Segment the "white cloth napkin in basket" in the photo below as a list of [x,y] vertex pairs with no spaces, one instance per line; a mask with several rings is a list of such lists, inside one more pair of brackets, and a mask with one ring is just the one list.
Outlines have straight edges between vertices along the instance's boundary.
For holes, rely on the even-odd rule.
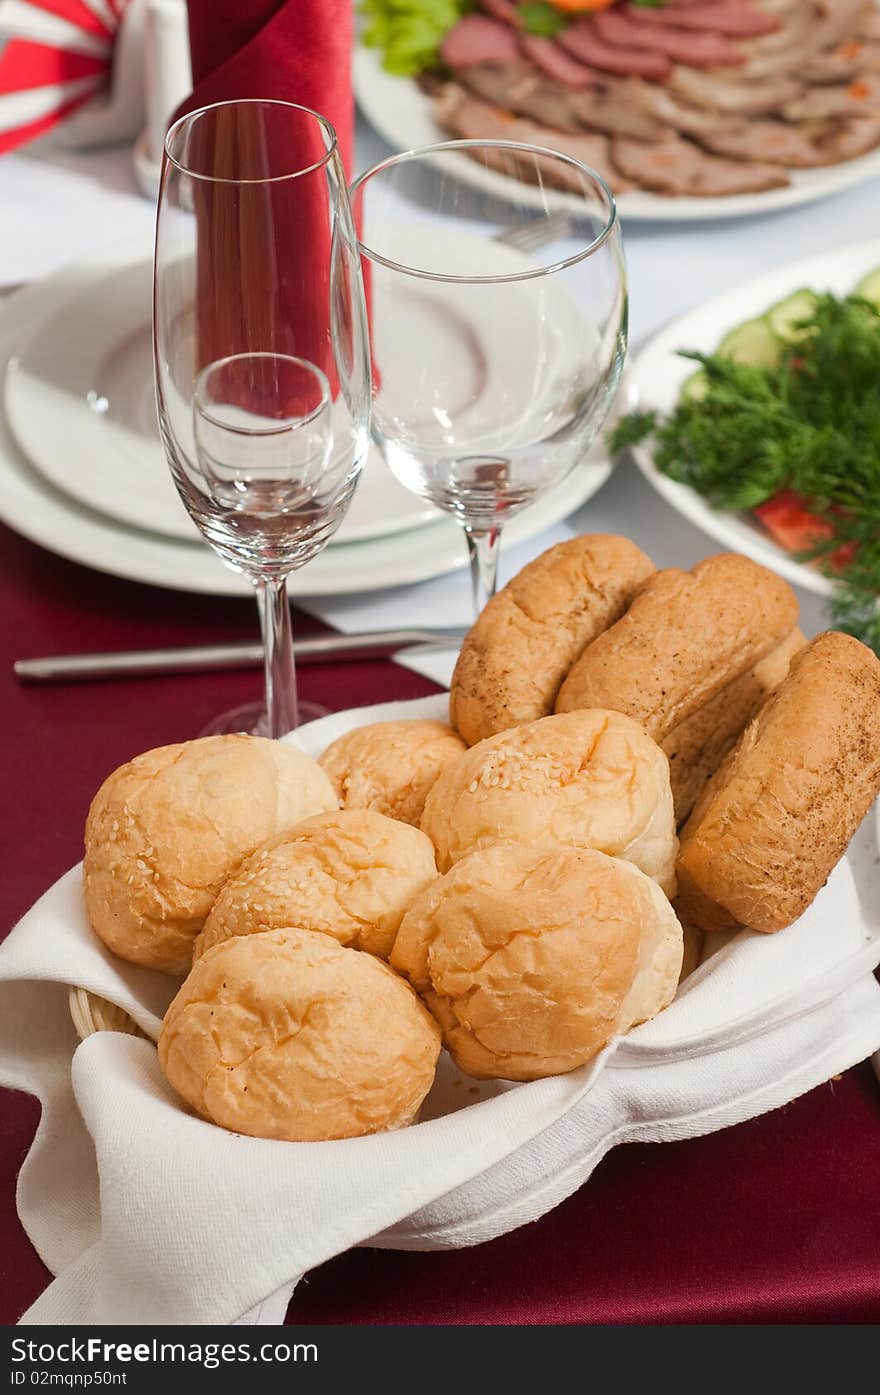
[[[82,986],[121,1005],[152,1038],[175,986],[168,978],[116,961],[93,936],[83,914],[78,867],[63,877],[20,922],[0,950],[0,1082],[38,1095],[42,1121],[18,1182],[18,1214],[55,1280],[24,1316],[25,1323],[280,1323],[297,1280],[308,1269],[358,1243],[410,1250],[474,1245],[538,1217],[582,1184],[611,1146],[628,1141],[666,1141],[707,1133],[784,1104],[880,1048],[880,989],[871,972],[880,960],[880,897],[848,858],[798,924],[770,938],[743,931],[700,966],[665,1013],[608,1048],[594,1063],[567,1075],[522,1085],[464,1080],[444,1055],[420,1124],[398,1132],[330,1143],[292,1144],[234,1136],[187,1113],[162,1077],[153,1042],[103,1031],[78,1044],[68,1009],[68,985]],[[444,715],[445,698],[434,698],[335,714],[299,731],[298,742],[315,755],[346,728],[382,718]]]

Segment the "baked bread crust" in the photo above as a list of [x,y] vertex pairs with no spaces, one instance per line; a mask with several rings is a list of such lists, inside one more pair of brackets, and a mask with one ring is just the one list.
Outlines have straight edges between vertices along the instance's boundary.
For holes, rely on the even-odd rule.
[[170,1084],[197,1113],[227,1129],[252,1136],[293,1141],[315,1141],[352,1137],[402,1127],[412,1122],[433,1081],[440,1044],[438,1027],[407,983],[376,957],[341,947],[329,936],[291,928],[225,940],[200,956],[165,1015],[158,1043],[160,1064]]
[[85,828],[84,889],[86,908],[92,927],[108,948],[126,960],[171,974],[186,974],[192,960],[193,944],[224,881],[261,844],[312,814],[338,807],[332,784],[317,763],[293,745],[244,735],[207,737],[148,751],[115,770],[103,783],[91,804]]
[[634,718],[659,743],[739,676],[746,673],[788,637],[798,621],[798,604],[792,588],[773,572],[738,554],[718,554],[698,564],[691,572],[670,569],[654,573],[643,584],[623,617],[588,646],[569,672],[556,700],[557,713],[593,707],[614,708]]
[[794,657],[788,677],[761,710],[701,796],[683,830],[679,863],[679,902],[683,915],[705,930],[722,930],[739,924],[767,933],[787,927],[807,909],[835,866],[880,788],[880,660],[858,640],[838,632],[825,632]]
[[677,825],[686,820],[702,790],[734,745],[740,734],[771,693],[777,689],[787,675],[792,658],[808,643],[801,631],[796,628],[786,639],[753,667],[724,686],[698,710],[674,727],[659,743],[669,759],[671,784]]
[[224,939],[292,926],[329,935],[340,944],[388,958],[404,912],[420,892],[437,876],[433,847],[427,836],[416,828],[368,809],[334,811],[308,818],[255,852],[222,888],[195,944],[194,958]]
[[319,763],[333,783],[343,808],[369,808],[397,820],[418,826],[427,794],[442,771],[459,759],[466,750],[465,744],[446,723],[433,720],[396,720],[375,723],[353,729],[334,741],[322,754]]
[[502,732],[474,746],[438,779],[426,801],[422,827],[434,844],[441,873],[472,851],[501,843],[521,843],[531,847],[563,846],[593,848],[636,864],[672,895],[677,846],[667,758],[635,721],[618,712],[591,710],[552,716]]
[[527,565],[488,603],[464,640],[453,676],[450,693],[450,721],[469,746],[500,731],[550,715],[561,683],[583,649],[622,615],[639,586],[654,570],[651,560],[630,540],[614,535],[594,534],[581,536],[556,545]]
[[614,1035],[648,1019],[673,999],[682,965],[682,931],[673,910],[655,883],[629,864],[593,851],[556,848],[544,850],[508,844],[473,853],[425,891],[405,916],[392,955],[392,965],[408,975],[443,1028],[444,1043],[461,1069],[475,1077],[529,1080],[572,1070],[594,1057]]

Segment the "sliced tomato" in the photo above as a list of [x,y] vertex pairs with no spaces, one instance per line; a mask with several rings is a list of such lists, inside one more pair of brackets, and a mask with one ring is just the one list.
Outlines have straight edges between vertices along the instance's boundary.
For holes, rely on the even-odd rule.
[[[811,511],[807,501],[794,491],[784,490],[755,508],[754,513],[776,542],[788,552],[806,551],[822,541],[835,537],[836,530],[832,521]],[[831,554],[828,560],[835,571],[841,570],[851,561],[855,551],[855,543],[849,542],[842,545]]]

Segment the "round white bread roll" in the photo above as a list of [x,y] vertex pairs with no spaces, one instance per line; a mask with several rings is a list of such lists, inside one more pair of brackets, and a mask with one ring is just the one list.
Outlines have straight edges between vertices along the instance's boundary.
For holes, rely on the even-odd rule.
[[195,958],[226,938],[292,926],[332,936],[338,943],[388,958],[402,917],[415,898],[437,875],[433,846],[422,831],[371,810],[351,809],[313,816],[255,852],[222,888],[195,946]]
[[291,1141],[316,1141],[358,1136],[411,1124],[433,1081],[441,1040],[436,1024],[410,987],[384,963],[373,956],[342,947],[328,936],[288,928],[223,941],[198,959],[165,1016],[158,1042],[160,1064],[172,1088],[201,1116],[237,1133]]
[[472,1076],[527,1080],[568,1072],[593,1058],[611,1038],[652,1017],[674,998],[682,964],[682,931],[670,904],[654,882],[631,865],[598,852],[566,849],[541,850],[508,843],[469,855],[427,890],[404,917],[390,963],[409,977],[443,1028],[444,1043],[461,1069]]
[[467,746],[448,724],[439,721],[415,719],[374,723],[353,729],[332,743],[320,757],[320,764],[333,782],[343,808],[370,808],[395,819],[418,826],[427,794],[440,774],[459,759]]
[[118,768],[103,782],[90,807],[85,830],[84,887],[86,908],[93,929],[112,951],[129,961],[172,974],[184,974],[192,962],[193,944],[222,884],[258,846],[312,814],[338,807],[334,788],[317,763],[293,745],[244,735],[227,735],[206,738],[150,750]]
[[539,847],[559,845],[594,849],[628,860],[655,879],[669,896],[675,891],[674,866],[678,848],[667,757],[634,720],[617,712],[595,709],[547,717],[500,733],[471,747],[464,757],[438,778],[426,802],[421,826],[434,843],[441,873],[472,851],[503,842]]

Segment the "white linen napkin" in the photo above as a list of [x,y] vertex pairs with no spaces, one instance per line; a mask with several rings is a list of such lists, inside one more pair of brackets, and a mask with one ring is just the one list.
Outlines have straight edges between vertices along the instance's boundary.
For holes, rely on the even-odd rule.
[[[119,962],[92,936],[82,908],[79,867],[64,876],[19,923],[0,951],[0,1082],[37,1094],[43,1104],[40,1126],[18,1182],[18,1212],[35,1247],[57,1278],[24,1316],[24,1323],[280,1323],[298,1278],[313,1266],[359,1243],[402,1249],[450,1248],[482,1242],[540,1216],[583,1183],[609,1148],[626,1141],[664,1141],[706,1133],[777,1107],[864,1058],[880,1046],[880,990],[870,971],[880,960],[880,897],[845,861],[799,923],[773,937],[741,932],[703,963],[664,1014],[608,1047],[595,1062],[567,1075],[521,1085],[463,1079],[444,1054],[419,1124],[398,1132],[330,1143],[292,1144],[234,1136],[188,1113],[163,1079],[153,1042],[104,1031],[78,1045],[68,1009],[67,985],[80,985],[121,1005],[152,1038],[176,985],[166,977]],[[342,731],[364,722],[399,716],[442,716],[446,699],[433,698],[336,714],[299,731],[298,743],[315,755]]]

